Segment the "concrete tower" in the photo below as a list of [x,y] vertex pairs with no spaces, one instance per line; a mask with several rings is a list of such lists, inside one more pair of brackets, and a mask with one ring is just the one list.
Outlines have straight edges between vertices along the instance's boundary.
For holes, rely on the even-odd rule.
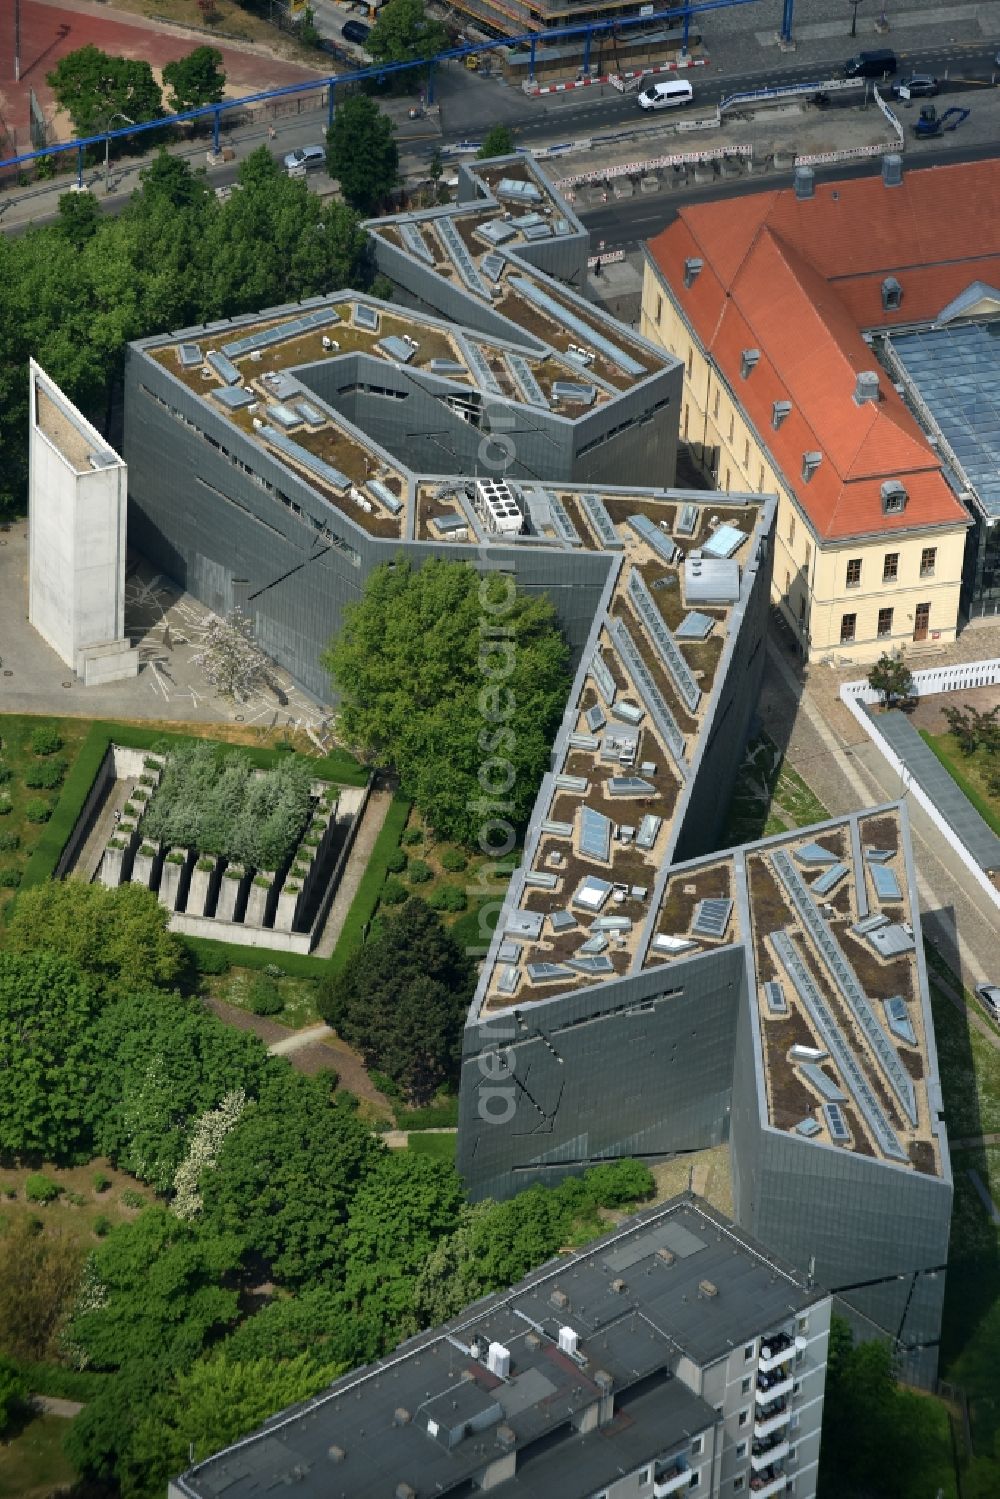
[[139,661],[124,632],[127,471],[126,465],[34,361],[30,361],[29,533],[29,622],[87,686],[136,676]]

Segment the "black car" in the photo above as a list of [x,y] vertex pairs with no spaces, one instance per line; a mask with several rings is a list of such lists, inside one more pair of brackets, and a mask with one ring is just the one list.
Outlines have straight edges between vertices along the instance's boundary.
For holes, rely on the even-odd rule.
[[369,37],[371,28],[363,23],[352,19],[345,22],[341,29],[343,37],[349,42],[359,45],[363,45]]
[[901,98],[901,90],[905,88],[911,98],[936,96],[939,91],[939,85],[937,79],[929,75],[914,75],[894,83],[890,91],[893,98]]

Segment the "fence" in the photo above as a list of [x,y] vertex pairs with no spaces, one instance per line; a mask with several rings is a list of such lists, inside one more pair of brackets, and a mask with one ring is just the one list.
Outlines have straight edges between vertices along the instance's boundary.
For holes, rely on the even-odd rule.
[[[923,669],[912,673],[913,686],[912,695],[918,697],[1000,684],[1000,658],[982,661],[972,661],[944,667]],[[843,684],[840,690],[842,700],[848,702],[846,694],[868,705],[873,705],[880,701],[880,694],[870,687],[865,680]]]
[[675,153],[643,161],[635,161],[619,165],[614,165],[560,179],[555,186],[561,191],[577,185],[615,179],[624,176],[643,174],[667,167],[682,165],[697,165],[735,156],[752,161],[753,149],[752,144],[736,144],[707,150]]

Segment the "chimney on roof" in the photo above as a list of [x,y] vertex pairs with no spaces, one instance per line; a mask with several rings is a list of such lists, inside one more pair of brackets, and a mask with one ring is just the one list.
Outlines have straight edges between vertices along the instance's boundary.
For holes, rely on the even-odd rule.
[[783,422],[791,412],[792,406],[791,402],[786,400],[782,400],[773,402],[772,411],[772,425],[775,430],[779,429]]
[[882,182],[887,187],[895,187],[901,185],[903,176],[902,156],[897,153],[886,153],[882,159]]
[[812,168],[808,166],[795,167],[794,176],[794,188],[796,199],[804,200],[813,198],[815,193],[815,175]]
[[853,399],[858,406],[871,402],[877,403],[880,398],[879,378],[877,371],[859,371],[857,375]]
[[684,263],[684,284],[686,288],[690,288],[703,268],[703,261],[699,258],[687,258]]
[[759,361],[760,357],[760,352],[758,348],[744,349],[741,354],[741,366],[740,370],[742,379],[747,379],[749,375]]
[[804,482],[809,482],[821,464],[822,460],[822,453],[817,451],[811,451],[803,454],[802,469],[802,478]]

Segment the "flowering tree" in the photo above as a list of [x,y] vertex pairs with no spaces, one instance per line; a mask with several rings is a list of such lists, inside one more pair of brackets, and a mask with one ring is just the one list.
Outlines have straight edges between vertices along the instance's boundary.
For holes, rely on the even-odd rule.
[[175,1173],[173,1210],[178,1217],[188,1219],[196,1218],[202,1207],[202,1200],[197,1186],[202,1172],[215,1166],[220,1148],[227,1134],[235,1127],[246,1105],[245,1089],[239,1088],[225,1096],[218,1108],[203,1114],[192,1135],[187,1154]]
[[207,623],[204,649],[192,658],[223,696],[245,702],[259,685],[268,679],[268,659],[255,640],[253,622],[237,606],[223,620],[212,616]]

